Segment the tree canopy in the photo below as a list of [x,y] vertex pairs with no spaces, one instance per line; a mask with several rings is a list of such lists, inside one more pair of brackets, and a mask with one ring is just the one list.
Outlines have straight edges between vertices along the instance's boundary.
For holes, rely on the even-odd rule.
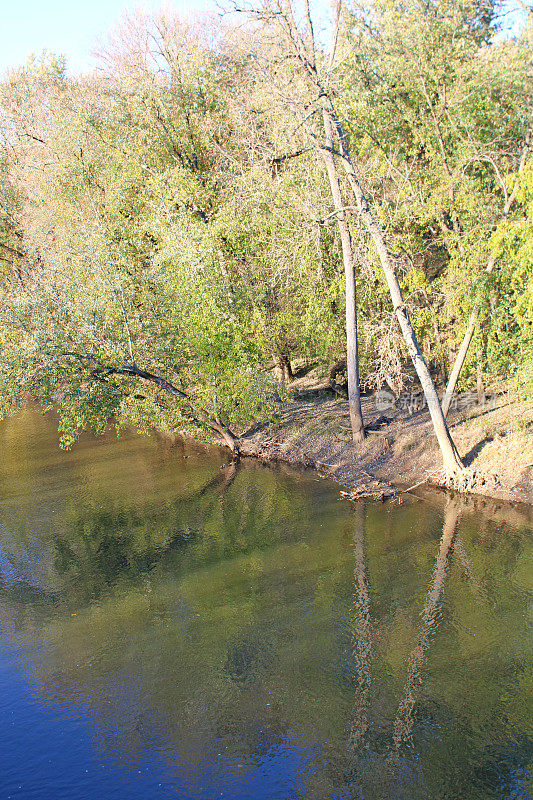
[[[346,353],[346,254],[341,215],[351,243],[357,291],[360,382],[369,388],[387,385],[399,393],[405,380],[407,354],[375,245],[354,209],[350,173],[338,172],[339,207],[333,201],[323,153],[343,164],[335,138],[329,146],[320,123],[321,94],[300,68],[311,52],[345,139],[354,172],[364,186],[425,360],[443,381],[451,369],[473,307],[477,309],[475,337],[459,379],[464,389],[477,373],[486,381],[515,378],[522,391],[531,391],[533,339],[532,174],[529,149],[532,122],[531,23],[513,37],[499,34],[497,9],[491,0],[371,1],[338,6],[333,45],[306,25],[305,8],[285,2],[252,6],[245,17],[206,20],[200,28],[167,14],[125,20],[101,56],[101,68],[92,74],[69,78],[64,60],[46,54],[7,74],[0,88],[0,413],[20,407],[30,396],[59,409],[64,444],[70,444],[83,429],[103,430],[109,422],[221,437],[233,450],[239,432],[250,422],[270,415],[280,392],[268,368],[275,363],[288,381],[295,358],[319,362],[325,371]],[[274,23],[282,12],[291,20],[305,50],[291,52]]]

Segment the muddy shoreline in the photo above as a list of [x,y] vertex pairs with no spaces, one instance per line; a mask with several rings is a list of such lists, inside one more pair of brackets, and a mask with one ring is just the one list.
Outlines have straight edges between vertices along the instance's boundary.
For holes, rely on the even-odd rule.
[[[354,445],[351,440],[347,401],[323,392],[311,392],[281,406],[273,421],[254,426],[243,434],[239,441],[240,455],[269,463],[282,462],[299,468],[314,468],[324,477],[337,482],[343,494],[354,499],[365,497],[380,500],[425,487],[439,488],[442,484],[441,460],[427,409],[395,408],[382,412],[374,396],[363,398],[363,412],[366,424],[370,429],[363,445]],[[464,463],[481,477],[473,494],[499,501],[533,505],[533,403],[521,403],[504,392],[492,395],[492,402],[451,413],[448,422]]]

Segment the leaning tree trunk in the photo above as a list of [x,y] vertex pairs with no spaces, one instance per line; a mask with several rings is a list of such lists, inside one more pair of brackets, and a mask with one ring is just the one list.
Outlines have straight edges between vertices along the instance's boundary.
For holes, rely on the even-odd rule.
[[236,457],[239,453],[238,437],[220,419],[211,418],[202,410],[196,407],[189,396],[183,391],[175,386],[168,380],[156,374],[140,368],[134,363],[120,366],[99,366],[92,370],[89,377],[100,380],[104,380],[112,375],[133,377],[156,385],[163,390],[184,401],[190,410],[189,417],[198,424],[217,434],[220,438],[223,444],[229,448]]
[[[479,305],[476,304],[470,316],[461,346],[455,360],[442,402],[442,409],[445,417],[447,416],[456,387],[458,379],[465,361],[468,351],[474,335],[480,311]],[[521,156],[518,170],[519,176],[523,171],[531,144],[532,128],[530,127],[527,132],[524,145]],[[518,179],[517,179],[512,190],[505,203],[502,214],[502,221],[506,220],[508,216],[516,195],[518,187]],[[488,274],[492,273],[495,265],[495,257],[491,256],[484,271]]]
[[357,324],[357,305],[355,271],[355,262],[352,239],[347,220],[341,192],[338,173],[333,154],[333,128],[330,116],[324,111],[323,115],[326,143],[326,147],[322,152],[327,171],[340,235],[346,284],[346,305],[347,371],[348,395],[349,410],[353,442],[360,443],[365,439],[360,393]]
[[360,184],[351,160],[346,136],[329,95],[324,92],[321,96],[323,113],[329,117],[337,132],[341,150],[342,162],[355,198],[357,208],[365,226],[374,241],[386,279],[396,315],[411,358],[423,389],[436,436],[442,453],[444,470],[447,480],[456,480],[462,472],[464,468],[447,426],[430,372],[420,350],[416,335],[404,303],[399,283],[380,227],[374,218]]
[[229,428],[217,420],[217,421],[205,419],[206,426],[219,435],[223,444],[228,447],[236,457],[239,453],[238,439]]
[[[340,224],[346,221],[340,193],[336,195],[336,188],[339,184],[334,160],[333,133],[337,133],[341,148],[340,155],[362,219],[376,246],[389,288],[395,311],[410,354],[422,385],[442,455],[447,480],[457,480],[464,469],[448,429],[430,373],[420,351],[413,328],[403,301],[399,284],[379,225],[374,219],[360,185],[350,158],[347,140],[341,123],[336,113],[327,84],[333,69],[341,15],[341,0],[337,0],[333,45],[324,82],[318,73],[310,0],[305,0],[304,35],[298,29],[291,0],[278,1],[272,5],[263,0],[256,11],[259,18],[278,25],[293,57],[298,59],[309,80],[317,91],[326,133],[326,143],[320,147],[326,160],[343,246],[343,256],[348,281],[352,275],[351,267],[353,260],[348,249],[348,239]],[[355,377],[353,367],[355,351],[351,351],[348,367],[349,375],[351,370],[353,390]],[[362,437],[363,431],[354,430],[354,436]],[[354,399],[353,413],[357,415],[356,399]],[[355,281],[353,296],[355,300]]]

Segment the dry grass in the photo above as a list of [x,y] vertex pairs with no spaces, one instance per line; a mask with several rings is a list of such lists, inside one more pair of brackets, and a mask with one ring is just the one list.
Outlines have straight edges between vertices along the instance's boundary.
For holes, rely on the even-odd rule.
[[467,464],[479,472],[497,474],[503,485],[532,493],[533,457],[533,404],[519,402],[514,398],[504,401],[495,408],[480,411],[466,420],[460,422],[452,427],[452,434]]

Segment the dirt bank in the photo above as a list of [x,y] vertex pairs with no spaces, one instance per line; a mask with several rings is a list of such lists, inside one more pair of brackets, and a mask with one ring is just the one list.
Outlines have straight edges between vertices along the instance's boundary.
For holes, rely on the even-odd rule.
[[[351,441],[347,401],[308,388],[299,392],[300,398],[280,406],[279,412],[272,422],[254,427],[245,433],[241,441],[241,453],[270,461],[281,461],[302,466],[313,466],[351,493],[363,492],[378,497],[389,494],[392,487],[404,489],[420,482],[437,483],[442,480],[441,460],[427,409],[415,410],[416,402],[384,409],[374,396],[363,398],[363,412],[366,426],[379,428],[369,432],[363,445],[354,445]],[[477,493],[507,501],[533,504],[533,403],[523,403],[501,389],[490,394],[482,405],[474,404],[471,395],[462,401],[463,410],[452,411],[448,419],[452,434],[465,464],[484,477],[484,482],[475,489]]]

